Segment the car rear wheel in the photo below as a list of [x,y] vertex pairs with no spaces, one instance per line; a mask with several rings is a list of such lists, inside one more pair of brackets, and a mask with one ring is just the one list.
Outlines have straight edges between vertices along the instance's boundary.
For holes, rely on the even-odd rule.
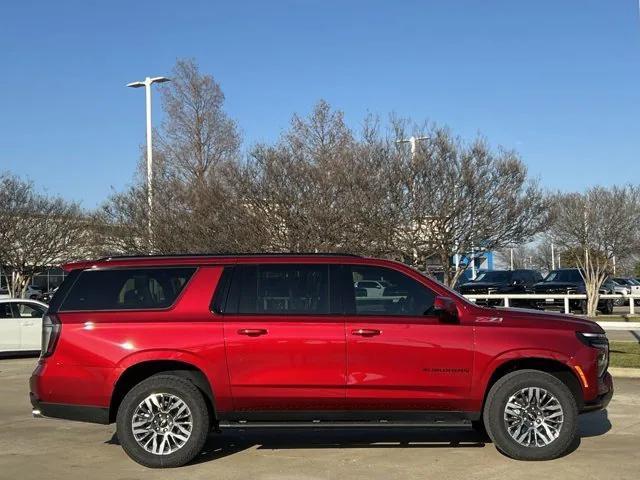
[[567,386],[551,374],[535,370],[520,370],[506,375],[495,383],[488,394],[483,416],[488,435],[493,441],[498,449],[510,457],[521,460],[549,460],[567,453],[576,439],[577,431],[577,418],[578,412],[575,399]]
[[202,394],[190,381],[174,375],[165,375],[160,374],[151,377],[141,382],[128,392],[120,405],[117,415],[117,434],[121,445],[125,451],[134,461],[151,468],[162,468],[182,466],[192,460],[202,449],[206,440],[209,426],[209,416],[206,404]]

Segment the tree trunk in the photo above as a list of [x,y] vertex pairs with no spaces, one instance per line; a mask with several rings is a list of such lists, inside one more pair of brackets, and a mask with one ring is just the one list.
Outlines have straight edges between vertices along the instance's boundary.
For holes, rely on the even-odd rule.
[[11,281],[8,286],[10,297],[15,298],[22,297],[24,294],[27,286],[32,277],[21,272],[13,270],[11,276]]
[[591,282],[586,285],[587,303],[586,301],[587,307],[587,315],[591,317],[596,316],[598,301],[599,303],[599,292],[597,286]]

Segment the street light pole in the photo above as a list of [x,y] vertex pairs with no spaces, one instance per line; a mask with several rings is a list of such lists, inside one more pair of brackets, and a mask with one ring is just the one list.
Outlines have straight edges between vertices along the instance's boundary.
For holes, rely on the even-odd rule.
[[417,152],[417,142],[422,140],[426,140],[430,137],[424,136],[418,137],[412,136],[407,139],[400,139],[395,142],[398,143],[409,143],[411,147],[411,155],[412,159],[414,158]]
[[161,83],[170,81],[170,79],[163,77],[146,77],[144,81],[133,82],[126,85],[127,87],[136,88],[145,87],[146,107],[146,134],[147,156],[147,190],[148,212],[148,231],[150,245],[152,242],[152,222],[153,200],[153,159],[152,136],[152,116],[151,93],[151,85],[154,83]]

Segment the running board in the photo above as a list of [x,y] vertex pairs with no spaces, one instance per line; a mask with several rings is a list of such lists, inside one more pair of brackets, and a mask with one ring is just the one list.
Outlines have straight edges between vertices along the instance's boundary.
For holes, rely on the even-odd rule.
[[306,421],[253,421],[239,420],[235,421],[223,420],[218,423],[219,429],[240,428],[335,428],[403,428],[467,428],[471,426],[471,421],[467,420],[453,421],[449,420],[443,421],[424,421],[410,420],[406,421],[396,420],[360,421],[328,421],[324,420]]

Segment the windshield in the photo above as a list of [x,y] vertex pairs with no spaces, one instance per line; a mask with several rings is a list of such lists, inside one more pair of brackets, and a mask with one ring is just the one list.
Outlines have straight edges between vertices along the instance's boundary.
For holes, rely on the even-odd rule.
[[553,271],[545,278],[544,282],[582,282],[583,279],[578,269],[573,270],[561,270]]
[[620,278],[613,278],[612,280],[616,283],[620,285],[629,285],[630,283],[630,281],[626,279]]
[[484,272],[479,275],[473,282],[509,282],[511,278],[511,272],[505,271],[487,271],[489,272]]

